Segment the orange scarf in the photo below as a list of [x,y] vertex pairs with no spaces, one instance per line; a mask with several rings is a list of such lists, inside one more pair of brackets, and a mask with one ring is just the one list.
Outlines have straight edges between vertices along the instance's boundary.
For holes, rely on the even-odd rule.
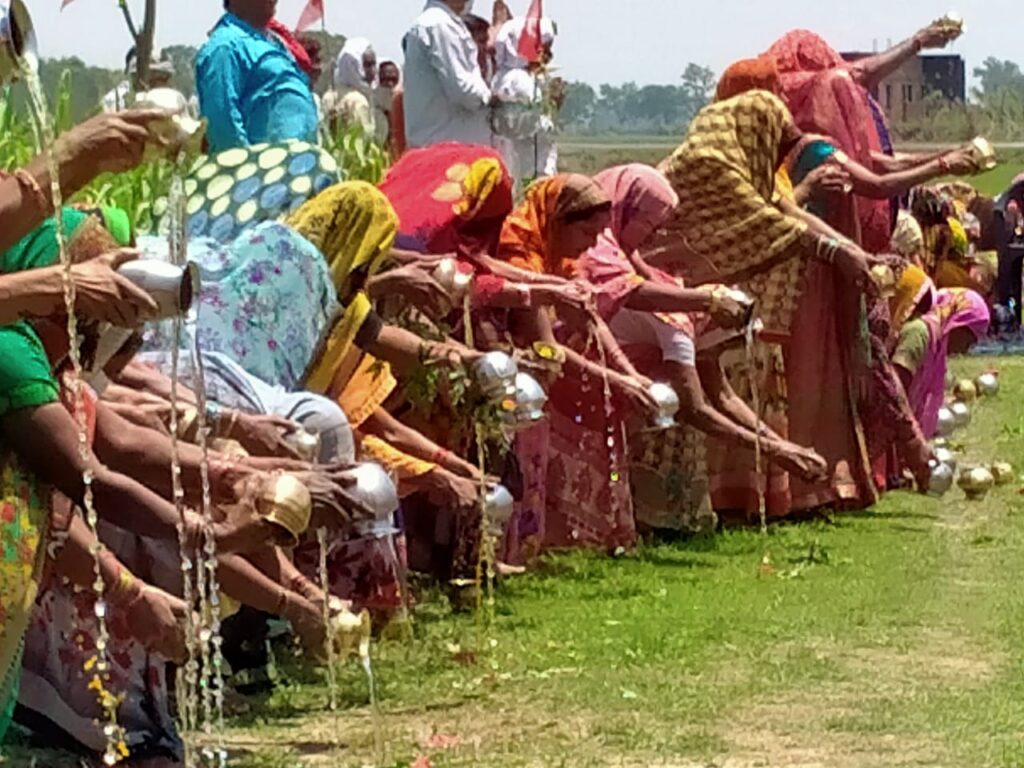
[[554,227],[563,217],[608,204],[609,200],[598,184],[588,177],[577,174],[561,174],[535,182],[527,191],[525,200],[506,220],[501,236],[498,257],[521,269],[541,274],[548,274],[571,279],[575,273],[576,259],[560,259],[552,251]]

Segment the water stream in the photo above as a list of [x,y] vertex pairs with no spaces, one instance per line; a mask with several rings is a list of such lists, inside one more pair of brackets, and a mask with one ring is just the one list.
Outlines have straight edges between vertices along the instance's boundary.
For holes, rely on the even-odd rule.
[[117,722],[119,699],[115,693],[108,691],[110,639],[106,620],[107,610],[100,558],[104,549],[97,536],[98,517],[94,506],[92,461],[84,402],[83,383],[76,310],[77,295],[62,217],[63,195],[61,188],[59,163],[54,152],[54,131],[37,69],[24,59],[19,62],[28,92],[31,109],[34,115],[38,150],[46,155],[50,180],[50,198],[54,212],[55,230],[61,266],[69,348],[68,357],[72,372],[63,379],[72,396],[73,414],[78,431],[78,446],[83,466],[83,504],[86,522],[94,538],[91,551],[94,561],[94,613],[97,626],[96,657],[85,665],[93,674],[92,685],[97,689],[97,699],[103,712],[105,748],[101,759],[105,765],[112,766],[128,756],[123,730]]

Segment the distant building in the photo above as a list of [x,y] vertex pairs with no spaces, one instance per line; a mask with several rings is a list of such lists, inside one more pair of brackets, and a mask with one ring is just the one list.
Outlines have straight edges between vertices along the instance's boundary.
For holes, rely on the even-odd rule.
[[[881,82],[874,95],[891,122],[898,123],[925,117],[925,101],[931,95],[938,94],[948,101],[966,101],[966,63],[960,55],[920,55],[907,61],[895,72]],[[841,54],[846,61],[854,62],[873,54],[854,52]]]

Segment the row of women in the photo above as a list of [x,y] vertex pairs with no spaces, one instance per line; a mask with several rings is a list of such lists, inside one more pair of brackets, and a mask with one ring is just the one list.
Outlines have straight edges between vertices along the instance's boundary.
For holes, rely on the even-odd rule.
[[[47,742],[102,755],[106,744],[97,688],[121,696],[118,719],[131,760],[174,765],[182,756],[170,706],[168,670],[183,659],[184,582],[179,533],[189,554],[208,525],[188,511],[180,533],[176,498],[195,508],[210,494],[220,590],[237,612],[224,623],[224,651],[242,691],[258,686],[267,615],[285,619],[312,658],[324,647],[325,616],[339,604],[370,610],[381,627],[409,604],[406,569],[473,588],[486,529],[481,523],[481,490],[501,481],[518,500],[499,542],[500,573],[511,574],[544,552],[574,547],[629,551],[642,531],[696,532],[757,519],[762,507],[772,521],[821,509],[864,509],[895,482],[927,483],[930,436],[942,398],[947,355],[984,336],[990,315],[983,299],[968,290],[936,291],[926,273],[890,253],[899,195],[933,177],[975,170],[967,149],[924,158],[893,155],[867,87],[898,55],[849,67],[811,33],[793,33],[760,58],[729,68],[714,103],[697,115],[681,147],[659,167],[621,166],[595,176],[559,175],[535,182],[516,207],[509,171],[492,148],[450,144],[409,152],[378,187],[349,180],[317,147],[297,142],[232,150],[198,160],[185,182],[189,256],[203,278],[195,315],[181,336],[147,320],[154,308],[104,272],[135,254],[117,248],[133,245],[148,259],[171,259],[167,237],[136,237],[124,212],[70,208],[47,220],[49,172],[43,158],[1,180],[5,273],[52,274],[63,230],[79,287],[78,328],[86,369],[109,323],[137,328],[85,388],[71,378],[63,304],[51,300],[0,331],[0,414],[3,430],[2,666],[5,731],[12,719]],[[506,350],[548,390],[544,419],[517,433],[475,421],[470,370],[488,350]],[[122,171],[141,161],[152,113],[125,113],[94,119],[61,140],[62,186],[71,193],[101,171]],[[314,529],[327,528],[327,593],[320,588],[318,537],[308,532],[294,546],[258,514],[258,500],[281,471],[294,475],[312,494]],[[387,525],[368,526],[344,476],[357,461],[376,461],[397,479],[401,508]],[[204,400],[212,446],[205,488],[203,451],[172,398],[174,358],[182,375],[176,397],[195,408]],[[96,611],[91,534],[83,508],[99,515],[100,573],[107,605]],[[680,397],[679,423],[667,429],[651,384],[668,382]],[[319,455],[301,462],[288,438],[299,426],[319,436]],[[110,627],[109,667],[96,671],[98,612]],[[949,29],[933,25],[896,52],[945,43]],[[468,286],[464,297],[436,279],[454,264]],[[79,441],[78,400],[83,401],[87,441]]]

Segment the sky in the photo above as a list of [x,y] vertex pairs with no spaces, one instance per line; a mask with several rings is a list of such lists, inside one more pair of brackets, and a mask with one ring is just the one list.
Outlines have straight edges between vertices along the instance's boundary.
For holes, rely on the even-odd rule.
[[[1016,60],[1020,46],[1020,26],[1005,21],[1020,19],[1018,0],[960,0],[951,8],[946,0],[624,0],[546,0],[545,11],[559,22],[559,36],[554,54],[565,78],[596,84],[634,81],[640,84],[676,82],[690,61],[709,66],[718,74],[734,60],[758,54],[787,30],[800,27],[816,30],[837,49],[871,51],[902,39],[952,9],[966,20],[966,34],[949,49],[966,57],[969,71],[988,56]],[[35,21],[42,56],[78,56],[90,63],[111,67],[121,66],[130,43],[116,0],[76,0],[61,13],[59,0],[26,0]],[[329,31],[372,39],[380,59],[399,58],[402,35],[425,3],[421,0],[325,0]],[[157,47],[175,44],[200,45],[222,11],[222,0],[158,0]],[[279,0],[278,17],[290,26],[296,22],[306,0]],[[507,0],[514,14],[525,13],[530,0]],[[476,12],[489,17],[492,0],[476,0]],[[140,15],[144,0],[127,0]]]

